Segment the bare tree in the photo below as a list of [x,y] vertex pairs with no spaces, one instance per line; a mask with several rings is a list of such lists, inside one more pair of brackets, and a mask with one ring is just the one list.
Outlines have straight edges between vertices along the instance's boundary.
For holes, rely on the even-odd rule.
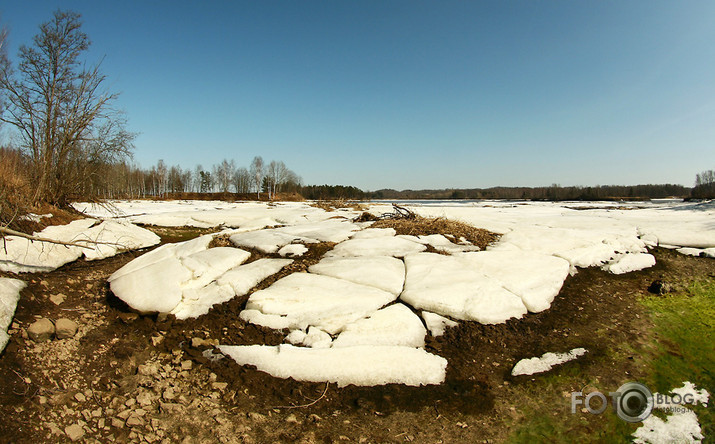
[[41,25],[39,33],[34,37],[32,46],[21,46],[16,73],[8,63],[0,74],[0,86],[6,98],[6,107],[0,116],[0,120],[15,128],[21,148],[29,154],[33,164],[34,202],[42,200],[63,204],[70,193],[81,187],[74,181],[78,179],[67,172],[71,162],[89,162],[97,158],[124,156],[130,153],[133,136],[125,131],[123,122],[110,105],[118,96],[104,89],[105,77],[99,70],[99,64],[87,67],[80,58],[88,49],[91,42],[81,28],[80,14],[72,12],[57,11],[51,20]]
[[239,167],[234,173],[232,179],[233,185],[236,193],[249,193],[251,190],[251,175],[248,170],[244,167]]
[[260,201],[260,194],[261,188],[263,184],[264,166],[263,160],[261,156],[255,156],[250,166],[250,172],[253,184],[257,193],[257,197]]

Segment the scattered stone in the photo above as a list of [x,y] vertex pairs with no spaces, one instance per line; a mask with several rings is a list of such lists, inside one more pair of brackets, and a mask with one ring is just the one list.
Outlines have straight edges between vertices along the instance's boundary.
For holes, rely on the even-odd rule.
[[212,382],[211,385],[212,389],[216,390],[223,391],[227,388],[228,384],[229,383],[223,382]]
[[654,280],[648,288],[648,292],[658,295],[662,295],[668,293],[672,291],[672,285],[668,283],[661,280]]
[[116,428],[124,428],[125,424],[125,421],[117,417],[113,417],[111,423],[112,426]]
[[50,320],[45,318],[41,318],[29,326],[27,330],[27,333],[30,338],[31,339],[36,342],[42,342],[47,341],[51,339],[55,332],[55,326]]
[[57,339],[68,339],[74,337],[78,330],[78,326],[76,322],[66,318],[62,318],[57,320],[55,326]]
[[162,396],[163,398],[164,399],[168,401],[174,400],[176,396],[174,391],[173,388],[169,387],[164,391]]
[[250,419],[256,422],[265,422],[267,419],[265,415],[255,412],[249,412],[247,415],[249,419]]
[[59,428],[55,422],[49,422],[45,424],[47,428],[49,428],[50,431],[52,435],[56,435],[59,436],[63,435],[63,431]]
[[152,344],[156,347],[162,343],[164,339],[164,336],[160,336],[162,335],[158,336],[155,336],[151,337]]
[[287,423],[291,423],[295,424],[299,422],[294,414],[290,414],[285,420]]
[[74,442],[79,440],[84,436],[85,432],[81,425],[77,424],[73,424],[65,428],[65,432],[69,439]]
[[75,394],[74,399],[81,403],[86,402],[86,397],[83,393],[79,392]]
[[52,295],[49,297],[50,301],[54,303],[55,305],[59,305],[63,303],[65,300],[66,296],[64,294],[58,293],[60,294]]
[[190,360],[186,360],[181,362],[181,369],[184,370],[191,370],[192,368],[192,361]]
[[136,313],[131,312],[127,313],[123,313],[125,312],[119,314],[119,316],[120,320],[126,324],[128,324],[138,319],[139,315]]
[[140,416],[136,415],[132,415],[126,420],[126,425],[130,427],[142,426],[146,423],[145,422]]
[[192,347],[197,348],[208,345],[207,344],[207,340],[206,342],[204,339],[197,337],[195,337],[191,339],[191,345]]
[[97,422],[97,428],[102,429],[105,427],[105,418],[99,418]]
[[137,395],[136,400],[140,405],[145,406],[151,405],[151,404],[155,398],[150,391],[144,391]]
[[152,376],[156,375],[159,371],[159,368],[160,364],[156,362],[140,365],[138,367],[138,374],[146,376]]
[[137,402],[136,399],[132,398],[130,398],[124,403],[127,407],[131,407]]

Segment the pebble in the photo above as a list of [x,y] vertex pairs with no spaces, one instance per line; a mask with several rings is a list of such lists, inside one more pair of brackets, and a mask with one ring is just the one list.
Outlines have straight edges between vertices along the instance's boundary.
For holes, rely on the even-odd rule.
[[43,342],[51,339],[55,332],[55,326],[50,320],[45,318],[41,318],[30,325],[27,330],[27,333],[30,338],[31,339],[36,342]]
[[74,442],[79,440],[83,437],[85,433],[83,427],[78,424],[74,424],[65,428],[65,432],[69,439]]
[[50,301],[54,303],[55,305],[59,305],[63,303],[65,300],[65,295],[61,293],[54,295],[52,295],[49,297]]
[[56,334],[57,339],[67,339],[71,338],[75,336],[78,330],[78,324],[74,321],[64,318],[62,318],[57,320],[55,324]]

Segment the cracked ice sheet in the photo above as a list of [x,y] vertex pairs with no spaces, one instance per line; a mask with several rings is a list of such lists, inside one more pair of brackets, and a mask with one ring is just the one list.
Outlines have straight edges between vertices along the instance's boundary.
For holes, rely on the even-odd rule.
[[566,353],[556,353],[548,352],[539,357],[528,358],[520,360],[514,367],[511,372],[512,376],[529,375],[550,371],[554,366],[562,364],[575,359],[587,353],[587,350],[583,348],[575,348]]
[[231,242],[240,247],[256,248],[266,253],[275,253],[281,248],[296,242],[305,243],[332,242],[341,242],[349,238],[359,226],[348,221],[342,220],[330,219],[316,223],[304,223],[292,226],[236,233],[230,236]]
[[403,261],[390,256],[362,256],[358,257],[326,257],[316,264],[312,265],[308,270],[312,273],[330,276],[359,284],[375,287],[389,292],[397,296],[402,292],[405,276],[405,269]]
[[284,344],[277,346],[254,345],[244,346],[219,345],[220,351],[233,359],[240,365],[254,365],[258,369],[279,378],[292,378],[299,381],[322,382],[335,382],[341,387],[349,385],[364,386],[372,386],[398,383],[413,386],[440,384],[445,380],[447,360],[418,348],[395,346],[361,346],[330,348],[305,348]]
[[427,249],[424,245],[399,237],[395,237],[381,236],[383,237],[350,239],[337,245],[330,251],[325,254],[325,257],[377,256],[387,256],[402,257],[406,255],[421,252]]
[[[252,288],[261,275],[275,268],[264,261],[245,270],[240,270],[239,266],[249,258],[250,252],[230,247],[207,248],[214,235],[206,235],[189,241],[162,246],[134,260],[115,272],[109,279],[110,287],[116,296],[123,300],[131,307],[141,312],[175,313],[179,317],[192,317],[196,314],[202,314],[214,304],[226,301],[236,294],[235,288]],[[237,279],[246,279],[242,283]],[[281,267],[286,263],[280,261]]]
[[7,278],[0,278],[0,353],[5,349],[10,337],[7,332],[13,318],[17,304],[20,298],[20,291],[26,287],[26,282],[17,279]]
[[473,265],[478,272],[495,279],[506,289],[520,297],[527,309],[531,312],[539,312],[549,308],[553,300],[558,294],[569,273],[570,267],[569,262],[561,258],[542,254],[519,251],[487,251],[466,253],[458,256],[462,259]]
[[305,330],[310,325],[318,327],[330,334],[340,333],[346,325],[366,317],[396,299],[396,295],[373,287],[353,283],[348,281],[327,276],[307,273],[294,273],[277,281],[267,288],[253,293],[248,299],[245,310],[241,311],[240,318],[246,321],[276,329],[288,328]]
[[377,311],[367,318],[359,320],[346,326],[333,342],[332,347],[347,347],[361,345],[391,345],[413,347],[424,347],[426,330],[419,317],[403,304],[397,303]]
[[405,257],[406,273],[405,288],[399,298],[413,307],[462,320],[472,320],[487,324],[501,323],[513,317],[518,319],[528,312],[520,297],[505,289],[497,279],[486,276],[463,258],[432,253],[419,253]]

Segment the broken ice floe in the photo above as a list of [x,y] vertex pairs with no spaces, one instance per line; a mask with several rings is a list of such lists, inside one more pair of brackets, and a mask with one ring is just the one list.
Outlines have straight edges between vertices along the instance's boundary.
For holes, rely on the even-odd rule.
[[0,249],[0,270],[17,273],[28,272],[47,272],[78,259],[83,255],[89,260],[101,259],[113,256],[120,252],[152,246],[159,243],[160,239],[156,234],[127,222],[107,221],[99,223],[93,219],[81,219],[65,225],[50,226],[34,234],[35,236],[68,243],[78,243],[88,247],[69,246],[40,241],[34,241],[16,236],[4,236],[4,248]]
[[656,262],[655,258],[653,255],[646,253],[638,253],[634,254],[627,254],[616,258],[602,267],[603,270],[608,271],[614,274],[622,274],[647,268],[654,266]]
[[326,348],[305,348],[285,344],[277,346],[256,345],[242,346],[223,345],[219,347],[220,351],[234,359],[239,365],[251,365],[278,378],[293,378],[300,381],[323,382],[333,382],[342,387],[347,385],[370,386],[398,383],[413,386],[417,386],[442,383],[445,378],[447,361],[443,358],[429,353],[419,348],[396,346],[361,346]]
[[239,314],[243,320],[272,328],[306,329],[309,325],[316,326],[331,334],[339,333],[348,324],[368,316],[385,305],[396,299],[396,295],[377,288],[322,275],[307,273],[294,273],[277,281],[267,288],[253,293],[246,302],[246,309]]
[[11,324],[17,304],[20,298],[20,291],[27,286],[25,282],[17,279],[7,278],[0,278],[0,353],[4,350],[9,340],[8,329]]
[[458,323],[445,317],[438,315],[439,314],[423,311],[422,316],[429,331],[431,335],[435,337],[443,335],[447,327],[456,327]]
[[185,242],[164,245],[134,260],[118,270],[109,277],[110,287],[115,295],[137,311],[146,312],[173,313],[179,319],[199,316],[208,312],[212,305],[225,302],[238,295],[243,295],[259,282],[278,271],[293,260],[281,259],[262,259],[246,265],[242,265],[251,254],[241,249],[230,247],[207,248],[214,235],[207,235]]
[[361,345],[391,345],[413,347],[424,347],[426,330],[420,318],[403,304],[398,303],[377,311],[368,317],[347,325],[333,342],[332,347],[347,347]]
[[311,273],[320,274],[346,280],[355,283],[375,287],[389,292],[397,296],[402,292],[405,276],[405,267],[403,261],[390,256],[361,256],[357,257],[326,257],[308,269]]
[[511,372],[512,376],[529,375],[546,372],[552,369],[553,367],[575,359],[585,354],[587,350],[583,348],[576,348],[566,353],[556,353],[548,352],[539,357],[524,359],[520,360],[514,367]]

